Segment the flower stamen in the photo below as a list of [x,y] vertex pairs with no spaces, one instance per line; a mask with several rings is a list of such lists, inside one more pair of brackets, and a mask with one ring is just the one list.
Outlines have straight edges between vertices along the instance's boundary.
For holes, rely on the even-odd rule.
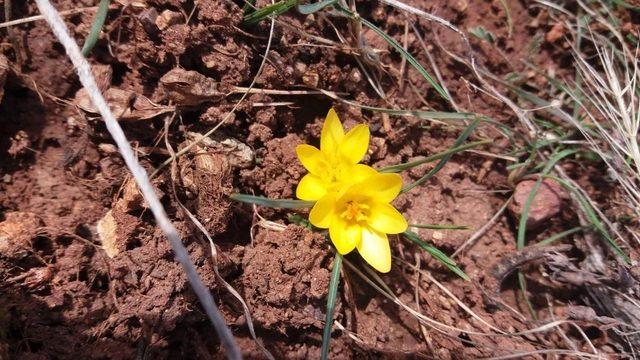
[[367,214],[370,207],[368,205],[360,203],[353,201],[348,201],[345,209],[340,216],[344,219],[350,221],[354,221],[358,222],[362,221],[366,221],[368,218]]

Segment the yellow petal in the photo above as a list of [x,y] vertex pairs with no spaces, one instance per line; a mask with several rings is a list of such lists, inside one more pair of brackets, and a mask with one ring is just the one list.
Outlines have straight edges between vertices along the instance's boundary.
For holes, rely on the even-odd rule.
[[367,165],[363,164],[355,164],[351,170],[348,176],[349,181],[353,183],[359,183],[365,180],[370,177],[378,174],[378,172],[373,168]]
[[354,185],[347,191],[351,196],[360,198],[367,197],[381,203],[388,203],[397,197],[402,187],[402,177],[397,174],[381,174],[377,174],[369,177],[359,183]]
[[328,193],[316,202],[311,211],[309,215],[309,220],[311,224],[319,228],[329,228],[335,213],[335,195],[331,193]]
[[321,150],[326,154],[334,155],[337,153],[339,145],[343,140],[344,136],[344,129],[342,124],[339,119],[337,114],[333,108],[331,108],[328,113],[322,128],[321,137]]
[[389,242],[386,235],[368,227],[362,227],[362,239],[360,243],[357,247],[358,251],[365,261],[378,271],[384,273],[389,272],[391,267],[391,258]]
[[396,234],[404,232],[407,229],[408,225],[405,219],[400,212],[395,209],[391,204],[372,202],[371,204],[370,211],[367,222],[372,228],[380,232],[390,234]]
[[299,159],[303,166],[310,172],[316,174],[321,174],[326,167],[324,161],[324,156],[320,150],[313,146],[306,144],[301,144],[296,147],[296,152]]
[[379,173],[374,169],[368,165],[360,164],[353,165],[344,163],[339,165],[339,181],[331,186],[331,190],[338,192],[339,196],[349,191],[354,192],[359,192],[362,190],[352,189],[351,186],[357,184]]
[[319,176],[312,174],[306,174],[300,181],[296,189],[296,194],[297,198],[307,201],[316,201],[323,197],[327,192],[326,183]]
[[342,157],[349,162],[355,164],[361,161],[366,154],[369,144],[370,133],[368,125],[360,124],[349,131],[344,137],[339,146],[339,151]]
[[362,236],[362,227],[356,223],[348,223],[342,218],[338,216],[335,216],[329,229],[330,237],[334,245],[340,254],[346,254],[350,252],[360,243]]

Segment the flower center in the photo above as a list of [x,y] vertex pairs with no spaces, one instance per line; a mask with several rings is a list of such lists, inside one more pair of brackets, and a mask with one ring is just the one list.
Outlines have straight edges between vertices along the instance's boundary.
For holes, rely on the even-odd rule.
[[369,209],[369,205],[359,203],[354,201],[348,201],[344,211],[342,212],[340,216],[345,219],[349,221],[364,221],[368,218],[367,214]]
[[329,189],[333,190],[337,190],[340,186],[343,180],[344,171],[339,163],[333,162],[328,162],[323,175],[326,182],[328,183]]

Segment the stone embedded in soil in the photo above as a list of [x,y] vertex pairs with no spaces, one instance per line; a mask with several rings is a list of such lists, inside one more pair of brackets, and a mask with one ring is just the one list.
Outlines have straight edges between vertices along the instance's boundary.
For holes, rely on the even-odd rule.
[[[563,200],[568,198],[568,196],[560,184],[553,180],[549,179],[545,179],[536,193],[530,206],[527,222],[527,227],[531,229],[538,228],[550,219],[558,215],[562,208],[562,204]],[[513,215],[519,219],[522,214],[524,206],[531,192],[535,185],[536,181],[527,179],[518,183],[514,191],[513,201],[509,204],[509,209]]]

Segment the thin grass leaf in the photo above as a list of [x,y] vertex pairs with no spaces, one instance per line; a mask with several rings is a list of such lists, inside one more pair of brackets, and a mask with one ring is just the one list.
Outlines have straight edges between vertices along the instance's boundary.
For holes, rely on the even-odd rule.
[[375,32],[380,36],[405,58],[427,81],[438,93],[441,97],[447,101],[450,100],[443,88],[412,55],[408,52],[395,40],[378,27],[372,23],[349,10],[337,5],[335,9],[337,9],[350,18],[358,21]]
[[247,203],[274,208],[281,208],[294,209],[309,208],[314,206],[314,202],[290,199],[272,199],[264,197],[244,194],[231,194],[230,198],[235,201]]
[[460,152],[493,142],[493,140],[482,140],[446,150],[446,151],[418,160],[414,161],[391,166],[385,167],[377,170],[382,173],[395,173],[407,170],[418,166],[427,163],[442,159],[453,154]]
[[467,230],[470,228],[466,226],[454,225],[444,225],[424,224],[410,224],[409,227],[426,229],[443,230]]
[[[444,166],[450,159],[453,154],[449,154],[444,156],[434,168],[425,175],[413,183],[403,188],[401,192],[406,192],[420,185],[425,182],[441,170]],[[453,148],[460,147],[467,139],[480,122],[480,119],[477,119],[467,127],[460,135],[453,144]]]
[[457,263],[441,251],[433,246],[428,244],[420,239],[420,237],[415,233],[411,231],[405,231],[402,235],[407,239],[413,242],[432,255],[436,259],[439,261],[450,270],[463,279],[469,282],[470,278],[457,266]]
[[243,17],[248,15],[254,8],[255,10],[255,4],[256,0],[245,0],[245,2],[243,8],[242,7],[243,13]]
[[96,13],[89,33],[85,41],[81,51],[84,57],[89,55],[96,44],[105,22],[109,8],[110,0],[102,0],[99,4],[98,9]]
[[535,244],[534,246],[547,246],[556,241],[563,238],[573,234],[577,232],[582,231],[589,228],[589,227],[578,226],[568,230],[555,234]]
[[425,120],[470,120],[475,119],[478,115],[474,113],[462,112],[451,112],[433,111],[415,110],[393,109],[370,106],[362,104],[339,97],[333,92],[325,90],[319,89],[323,94],[333,99],[349,105],[357,107],[361,109],[379,112],[387,113],[391,115],[404,116],[413,116]]
[[245,24],[254,24],[263,20],[271,16],[277,16],[287,11],[292,8],[298,4],[298,0],[283,0],[268,6],[259,9],[244,16],[243,20]]
[[506,166],[506,170],[511,171],[519,168],[528,166],[530,164],[531,163],[528,161],[523,162],[509,165]]
[[495,39],[495,37],[491,32],[486,30],[485,28],[481,26],[476,26],[478,27],[471,28],[469,29],[469,33],[474,36],[481,40],[484,40],[490,43],[494,43]]
[[304,217],[299,214],[293,214],[288,217],[288,219],[290,222],[295,224],[306,228],[310,230],[314,230],[314,227],[307,218]]
[[334,260],[327,298],[327,306],[324,329],[323,330],[323,334],[321,350],[321,360],[326,360],[328,357],[329,349],[329,345],[331,338],[331,331],[333,324],[334,314],[340,277],[340,273],[342,266],[342,262],[343,258],[342,255],[336,252]]
[[528,218],[531,205],[536,194],[541,185],[545,175],[547,175],[556,163],[567,156],[577,153],[578,149],[565,149],[551,157],[545,166],[530,193],[523,207],[522,214],[519,221],[517,239],[517,249],[523,249],[525,245],[526,223]]
[[501,4],[504,9],[507,22],[508,30],[508,38],[511,38],[513,30],[513,23],[509,6],[508,5],[506,0],[499,0]]
[[299,4],[297,8],[300,13],[306,15],[308,15],[316,12],[334,4],[339,0],[324,0],[319,2],[310,4]]
[[629,9],[636,12],[640,12],[640,7],[635,6],[626,2],[627,1],[621,0],[612,0],[615,4],[624,8]]
[[533,104],[543,110],[561,119],[565,118],[563,113],[555,106],[551,102],[547,101],[532,93],[514,85],[500,79],[496,78],[495,80],[521,98]]
[[596,230],[601,234],[614,250],[615,253],[624,260],[627,264],[631,264],[631,261],[627,254],[617,245],[615,241],[610,235],[587,200],[569,183],[563,179],[552,175],[544,175],[545,178],[549,178],[554,180],[576,195],[578,201],[582,210]]
[[532,303],[527,295],[527,290],[526,279],[522,273],[518,270],[517,274],[518,276],[518,280],[519,286],[523,296],[524,300],[531,315],[534,320],[537,320],[537,315],[534,308]]

